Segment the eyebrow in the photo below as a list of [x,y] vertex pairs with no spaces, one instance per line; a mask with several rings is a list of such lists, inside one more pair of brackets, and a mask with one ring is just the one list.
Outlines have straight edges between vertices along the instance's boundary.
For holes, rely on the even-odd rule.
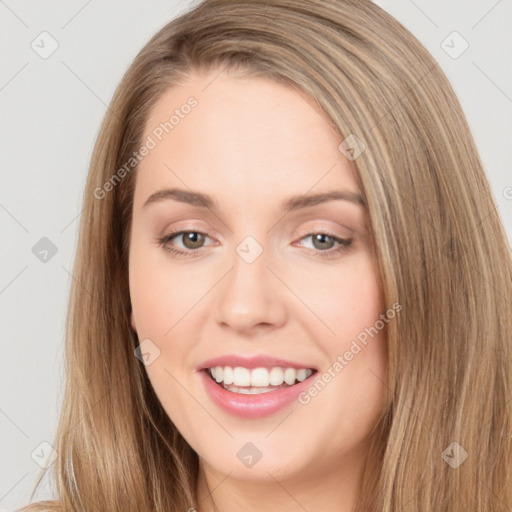
[[[333,200],[342,200],[358,204],[364,207],[364,202],[361,195],[345,190],[337,190],[328,192],[306,195],[300,195],[292,196],[281,204],[281,210],[284,212],[289,212],[313,206]],[[144,208],[151,204],[160,202],[166,200],[173,200],[191,205],[218,211],[218,204],[214,201],[212,197],[202,193],[175,188],[158,190],[147,198],[142,208]]]

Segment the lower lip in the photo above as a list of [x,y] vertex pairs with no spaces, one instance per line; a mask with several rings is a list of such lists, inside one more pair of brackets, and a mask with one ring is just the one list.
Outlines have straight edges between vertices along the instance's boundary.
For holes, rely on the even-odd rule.
[[228,391],[218,384],[203,370],[199,372],[202,380],[207,392],[214,403],[227,413],[244,418],[259,418],[271,415],[290,404],[292,402],[297,399],[298,395],[310,385],[310,379],[316,372],[303,381],[291,386],[259,394],[244,394]]

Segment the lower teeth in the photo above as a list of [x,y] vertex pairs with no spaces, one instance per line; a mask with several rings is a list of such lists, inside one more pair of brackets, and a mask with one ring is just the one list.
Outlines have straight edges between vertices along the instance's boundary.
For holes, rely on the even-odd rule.
[[226,385],[222,382],[222,387],[228,391],[243,394],[260,394],[269,392],[277,390],[286,387],[290,387],[290,385],[284,383],[280,386],[260,387],[241,387],[230,384],[231,385]]

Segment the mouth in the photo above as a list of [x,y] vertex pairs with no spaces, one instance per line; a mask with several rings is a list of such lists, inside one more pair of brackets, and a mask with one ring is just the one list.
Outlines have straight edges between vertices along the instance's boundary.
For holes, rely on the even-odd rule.
[[218,366],[203,369],[207,376],[220,387],[232,393],[245,394],[261,394],[279,390],[280,389],[292,387],[317,373],[317,369],[309,368],[273,367],[269,368],[262,367],[256,368],[251,368],[224,366]]

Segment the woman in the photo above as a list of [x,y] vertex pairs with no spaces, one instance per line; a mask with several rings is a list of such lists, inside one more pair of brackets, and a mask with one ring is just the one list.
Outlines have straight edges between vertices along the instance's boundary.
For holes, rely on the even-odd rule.
[[59,500],[31,505],[24,510],[133,510],[222,512],[226,510],[451,511],[497,512],[511,508],[511,413],[512,263],[507,241],[475,145],[458,101],[439,66],[413,36],[374,3],[349,0],[247,2],[207,0],[161,29],[136,57],[113,98],[95,148],[86,187],[68,321],[66,391],[55,445],[59,456],[54,466]]

